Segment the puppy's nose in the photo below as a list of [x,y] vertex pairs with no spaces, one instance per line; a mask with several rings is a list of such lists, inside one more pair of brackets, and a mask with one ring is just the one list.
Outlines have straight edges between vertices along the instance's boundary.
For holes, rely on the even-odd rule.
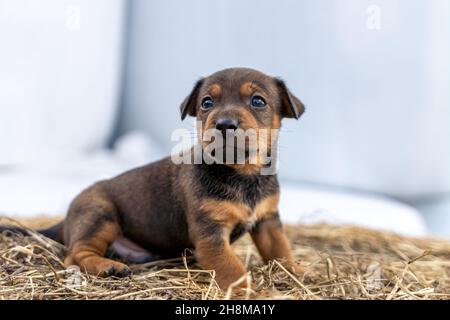
[[227,129],[232,130],[236,130],[238,127],[238,121],[234,119],[228,118],[221,118],[217,120],[216,125],[216,129],[222,131],[222,132],[226,132]]

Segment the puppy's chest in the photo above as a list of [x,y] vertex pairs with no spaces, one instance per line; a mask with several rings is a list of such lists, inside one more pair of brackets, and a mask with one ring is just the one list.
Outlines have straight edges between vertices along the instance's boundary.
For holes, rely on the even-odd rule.
[[199,171],[198,178],[198,194],[202,197],[218,200],[229,201],[239,203],[249,207],[252,210],[266,197],[279,193],[279,187],[276,175],[267,176],[259,175],[250,176],[240,175],[226,168],[207,168]]
[[205,198],[201,201],[199,213],[203,216],[204,215],[223,226],[227,226],[230,233],[231,240],[236,239],[245,232],[251,230],[255,224],[267,218],[271,217],[278,212],[279,193],[273,193],[258,200],[254,206],[250,206],[247,204],[240,201],[209,198]]
[[229,227],[231,241],[234,241],[244,233],[252,229],[255,224],[278,211],[279,189],[278,181],[276,176],[263,176],[259,175],[251,176],[247,176],[239,175],[226,168],[216,168],[212,167],[200,167],[198,173],[198,179],[196,185],[196,193],[200,199],[200,212],[208,215],[210,219]]
[[257,203],[254,208],[247,207],[237,203],[230,203],[231,209],[225,214],[224,221],[229,223],[230,227],[230,241],[232,242],[236,240],[245,233],[252,230],[259,222],[273,216],[278,213],[279,194],[277,193],[266,197]]

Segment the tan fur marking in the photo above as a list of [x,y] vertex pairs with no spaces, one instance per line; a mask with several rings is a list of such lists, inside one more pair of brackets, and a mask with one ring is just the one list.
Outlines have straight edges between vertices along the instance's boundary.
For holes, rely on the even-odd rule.
[[287,261],[292,262],[293,258],[291,253],[290,244],[283,231],[279,226],[277,221],[269,220],[260,225],[258,232],[252,232],[252,238],[259,252],[265,263],[271,260],[278,259],[284,259]]
[[215,98],[220,98],[222,94],[222,89],[220,85],[218,84],[212,84],[209,90],[211,96]]
[[[261,146],[259,144],[259,130],[258,123],[252,113],[246,109],[239,110],[238,118],[241,120],[240,128],[245,131],[251,129],[255,131],[256,135],[256,142],[258,146],[258,149],[262,149],[265,150],[266,146],[265,144]],[[248,159],[245,164],[227,164],[240,172],[244,174],[253,174],[258,172],[261,167],[261,162],[258,156],[258,152],[253,159]],[[248,143],[246,140],[246,144]]]
[[249,207],[242,204],[229,201],[206,200],[201,203],[200,210],[207,212],[210,218],[215,221],[228,226],[233,226],[238,223],[249,218],[251,214],[251,211]]
[[272,125],[271,123],[272,129],[279,129],[281,126],[281,120],[279,115],[275,113],[273,116],[272,121]]
[[242,84],[240,88],[240,95],[243,97],[248,97],[254,93],[254,92],[259,91],[257,92],[262,92],[262,91],[255,83],[251,82],[246,82]]
[[[200,206],[200,210],[205,212],[212,220],[217,222],[224,226],[224,234],[221,236],[223,240],[219,246],[216,242],[206,238],[198,238],[195,244],[195,250],[197,259],[203,269],[212,269],[216,271],[216,281],[222,289],[226,289],[229,285],[238,279],[246,273],[245,267],[240,259],[235,254],[231,248],[229,241],[229,232],[231,232],[232,227],[244,220],[250,219],[251,211],[249,207],[242,204],[229,201],[221,201],[209,199],[203,201]],[[244,282],[241,286],[246,286]]]
[[238,223],[245,221],[251,220],[255,221],[267,218],[278,211],[279,193],[266,197],[257,204],[253,211],[247,206],[238,202],[213,200],[212,199],[204,200],[200,206],[200,210],[207,212],[207,213],[211,219],[224,225],[233,226]]
[[210,111],[206,120],[204,124],[202,129],[204,130],[213,129],[215,128],[215,123],[217,116],[220,112],[220,109],[217,108]]
[[228,166],[233,168],[243,174],[251,175],[257,173],[261,169],[261,165],[257,164],[227,164]]
[[262,212],[266,212],[267,214],[266,218],[269,218],[261,223],[257,229],[251,232],[251,236],[254,243],[264,262],[267,263],[272,260],[280,260],[285,266],[289,270],[294,273],[300,275],[304,273],[304,269],[302,267],[295,263],[289,241],[283,231],[278,221],[270,218],[268,213],[274,209],[273,205],[279,202],[277,201],[275,195],[271,200],[263,201],[260,208]]
[[95,275],[104,276],[108,275],[108,271],[113,267],[118,273],[128,268],[125,264],[106,258],[104,256],[110,244],[115,240],[119,233],[119,227],[116,223],[106,222],[90,239],[77,241],[71,246],[69,255],[65,260],[65,266],[67,267],[73,264],[78,265],[82,270]]
[[[209,270],[216,270],[216,281],[222,289],[226,289],[229,285],[243,276],[246,272],[245,268],[242,262],[233,251],[228,241],[224,239],[224,245],[220,247],[214,245],[209,241],[202,240],[196,244],[196,257],[202,268]],[[245,282],[240,286],[245,288]]]
[[254,212],[254,214],[257,220],[259,220],[267,218],[277,212],[278,212],[278,207],[280,195],[277,193],[275,194],[267,197],[260,201],[256,206]]
[[242,109],[240,110],[239,110],[240,128],[244,130],[252,129],[258,132],[258,127],[259,129],[258,123],[252,114],[249,110]]

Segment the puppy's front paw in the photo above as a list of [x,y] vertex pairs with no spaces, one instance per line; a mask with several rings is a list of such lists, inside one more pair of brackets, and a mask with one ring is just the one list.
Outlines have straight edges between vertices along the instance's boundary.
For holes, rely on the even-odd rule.
[[120,278],[128,276],[132,273],[128,266],[122,263],[115,261],[107,259],[103,259],[107,261],[103,261],[96,266],[96,272],[98,276],[103,277],[115,276]]
[[286,262],[285,265],[286,269],[292,273],[296,276],[304,281],[309,282],[314,281],[312,280],[318,276],[316,272],[309,269],[295,262]]
[[306,271],[306,269],[302,266],[297,263],[293,262],[288,262],[290,263],[286,263],[286,266],[289,271],[298,276],[303,275]]

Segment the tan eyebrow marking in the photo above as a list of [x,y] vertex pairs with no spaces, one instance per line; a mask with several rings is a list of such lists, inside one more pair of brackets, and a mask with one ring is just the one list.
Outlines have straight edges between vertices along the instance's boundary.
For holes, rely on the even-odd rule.
[[210,92],[211,96],[216,97],[216,98],[221,96],[222,92],[222,89],[220,85],[218,84],[212,84],[209,90],[209,94]]
[[240,93],[242,97],[246,97],[251,95],[253,92],[258,91],[262,91],[257,85],[252,82],[246,82],[242,84],[240,88]]

